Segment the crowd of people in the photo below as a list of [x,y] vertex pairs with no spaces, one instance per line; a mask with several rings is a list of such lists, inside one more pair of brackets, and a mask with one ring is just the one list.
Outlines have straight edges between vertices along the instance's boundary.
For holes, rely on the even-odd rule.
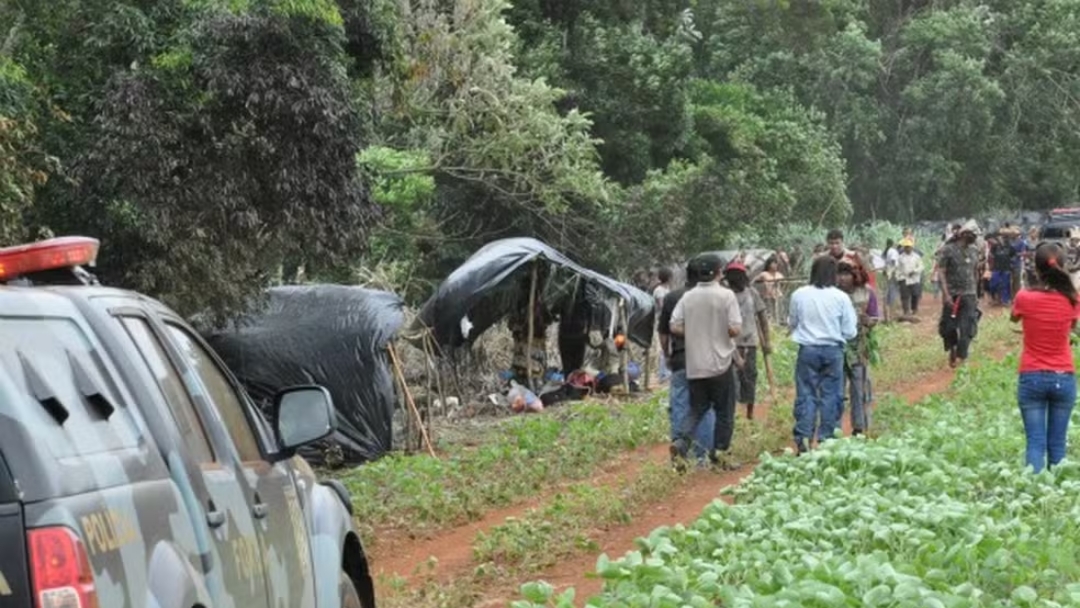
[[[1069,250],[1053,242],[1040,243],[1007,226],[984,239],[976,221],[951,226],[931,254],[930,281],[941,306],[937,327],[950,368],[967,361],[982,313],[978,305],[985,292],[993,304],[1011,307],[1011,319],[1022,324],[1023,338],[1018,399],[1028,443],[1027,462],[1037,471],[1061,461],[1076,389],[1070,337],[1080,312]],[[671,457],[678,468],[685,469],[691,460],[726,470],[740,467],[730,452],[738,403],[752,419],[757,395],[759,349],[767,366],[774,339],[770,321],[777,322],[783,275],[773,257],[754,278],[741,259],[725,260],[715,254],[703,254],[687,263],[685,286],[654,291],[660,307],[659,328],[663,366],[670,372]],[[795,368],[794,445],[799,455],[834,436],[848,408],[853,436],[867,432],[873,395],[870,370],[874,352],[873,332],[899,298],[903,321],[917,318],[927,266],[911,232],[907,230],[895,245],[890,241],[880,261],[846,247],[842,231],[833,230],[811,260],[809,281],[789,295],[784,324],[798,349]],[[884,306],[879,300],[875,276],[880,271],[886,280]],[[671,282],[670,270],[661,276]]]

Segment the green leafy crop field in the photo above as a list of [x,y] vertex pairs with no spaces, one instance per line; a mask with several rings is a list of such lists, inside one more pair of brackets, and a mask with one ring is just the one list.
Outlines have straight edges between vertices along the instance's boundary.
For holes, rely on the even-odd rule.
[[[883,606],[898,607],[943,607],[1080,606],[1080,464],[1074,457],[1079,427],[1070,428],[1070,458],[1053,471],[1035,475],[1023,467],[1024,436],[1015,398],[1016,362],[1012,356],[999,363],[984,361],[959,373],[952,392],[912,406],[896,401],[881,403],[875,420],[887,430],[879,440],[838,439],[805,457],[765,455],[753,475],[731,491],[735,505],[715,500],[692,525],[659,528],[637,542],[638,549],[615,561],[601,555],[596,567],[605,589],[585,605],[623,608],[795,607]],[[522,599],[513,608],[568,607],[578,605],[571,590],[557,595],[545,582],[525,584]]]

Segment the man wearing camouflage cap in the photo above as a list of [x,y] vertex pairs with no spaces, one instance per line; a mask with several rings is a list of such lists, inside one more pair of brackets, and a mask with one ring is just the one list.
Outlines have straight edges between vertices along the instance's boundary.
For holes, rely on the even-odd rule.
[[970,220],[958,230],[957,238],[943,247],[940,253],[939,266],[942,276],[942,309],[939,325],[939,333],[943,340],[945,349],[949,354],[950,367],[955,367],[967,359],[970,344],[977,332],[979,313],[978,307],[979,251],[976,242],[980,231],[977,222]]

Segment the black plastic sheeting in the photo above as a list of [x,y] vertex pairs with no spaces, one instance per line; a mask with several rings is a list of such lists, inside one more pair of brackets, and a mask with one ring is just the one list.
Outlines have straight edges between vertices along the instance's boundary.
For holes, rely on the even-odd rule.
[[[318,384],[330,390],[337,413],[337,433],[330,439],[341,448],[346,462],[355,463],[373,460],[392,448],[392,419],[396,401],[396,393],[387,348],[404,322],[402,299],[391,293],[341,285],[311,285],[271,288],[258,310],[246,315],[230,327],[206,336],[209,342],[268,416],[274,395],[282,388],[305,384]],[[305,456],[318,460],[322,449],[304,450]]]
[[539,302],[554,317],[563,317],[587,300],[590,305],[598,304],[607,325],[615,318],[618,300],[625,301],[628,320],[628,338],[646,348],[652,341],[655,307],[652,298],[640,289],[579,265],[557,250],[538,240],[530,238],[509,238],[489,243],[475,253],[446,279],[422,308],[417,322],[430,329],[438,345],[451,348],[470,344],[485,331],[517,309],[528,309],[527,297],[534,259],[538,261]]

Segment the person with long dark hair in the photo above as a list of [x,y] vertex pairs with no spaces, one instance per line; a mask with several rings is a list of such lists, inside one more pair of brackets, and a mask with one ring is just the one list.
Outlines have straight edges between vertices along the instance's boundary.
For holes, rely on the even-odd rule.
[[1043,243],[1035,249],[1034,260],[1037,285],[1023,290],[1015,297],[1010,320],[1022,323],[1023,345],[1019,368],[1018,401],[1027,440],[1026,462],[1037,472],[1064,459],[1069,421],[1077,396],[1074,360],[1069,338],[1070,331],[1075,329],[1080,309],[1077,290],[1065,266],[1065,256],[1060,246],[1054,243]]
[[844,395],[844,351],[846,344],[857,336],[857,315],[850,298],[837,287],[838,262],[832,255],[824,255],[814,259],[811,269],[811,284],[800,288],[793,293],[789,305],[789,322],[792,338],[799,346],[795,372],[796,387],[794,440],[799,454],[808,450],[808,445],[815,437],[821,441],[831,438],[840,420]]

